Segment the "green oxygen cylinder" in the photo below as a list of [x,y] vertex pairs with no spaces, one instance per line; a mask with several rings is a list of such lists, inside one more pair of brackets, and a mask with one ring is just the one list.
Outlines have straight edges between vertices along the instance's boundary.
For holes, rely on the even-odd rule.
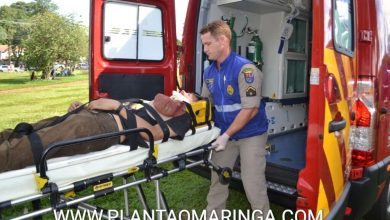
[[248,45],[248,47],[247,58],[256,64],[257,67],[262,71],[263,61],[261,54],[263,45],[261,40],[257,33],[255,33],[252,38]]
[[231,30],[232,37],[231,42],[230,41],[232,51],[236,52],[237,44],[237,35],[235,31],[234,32],[235,17],[231,17],[228,23],[229,23],[229,26]]

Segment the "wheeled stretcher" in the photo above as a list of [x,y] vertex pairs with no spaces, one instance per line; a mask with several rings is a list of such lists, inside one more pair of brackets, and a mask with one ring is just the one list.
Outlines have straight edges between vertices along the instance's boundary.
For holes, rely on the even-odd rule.
[[[153,180],[157,180],[172,173],[205,163],[209,163],[208,155],[211,148],[210,143],[219,136],[220,130],[215,127],[206,125],[196,128],[196,132],[192,131],[187,132],[184,140],[176,140],[170,139],[166,143],[154,142],[150,131],[143,128],[131,129],[124,131],[56,143],[51,144],[42,155],[38,173],[34,165],[23,169],[0,173],[0,211],[6,208],[32,201],[36,202],[45,197],[50,197],[50,207],[42,208],[15,218],[16,219],[25,219],[42,215],[50,212],[79,204],[81,209],[89,206],[83,202],[105,195]],[[69,157],[54,158],[47,160],[47,156],[53,148],[64,147],[72,144],[139,132],[145,132],[150,136],[149,148],[141,148],[131,151],[129,146],[121,145],[115,145],[103,151]],[[91,195],[80,198],[66,198],[69,194],[83,190],[91,185],[94,191]],[[156,172],[156,167],[167,162],[179,162],[180,166],[169,171]],[[204,154],[202,161],[185,162],[187,156]],[[113,186],[112,178],[123,177],[125,181],[119,186]],[[157,206],[161,206],[161,201],[158,182],[156,182],[156,196]],[[140,180],[133,177],[138,172],[144,172],[144,177]],[[130,176],[133,176],[132,183],[127,181]],[[144,208],[148,207],[141,197]]]

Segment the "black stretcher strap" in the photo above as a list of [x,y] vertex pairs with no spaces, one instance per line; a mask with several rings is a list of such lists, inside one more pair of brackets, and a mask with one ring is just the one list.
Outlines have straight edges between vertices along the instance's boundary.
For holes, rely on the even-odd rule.
[[36,132],[34,132],[28,135],[28,137],[30,144],[31,150],[33,154],[34,161],[36,168],[37,172],[39,172],[39,167],[41,156],[43,152],[44,148],[41,140],[39,136]]
[[206,119],[207,120],[205,120],[208,126],[208,130],[210,130],[212,128],[211,121],[210,119],[209,121],[210,114],[211,114],[210,110],[211,110],[210,102],[209,98],[205,97],[203,98],[206,102],[206,116],[205,114]]
[[10,139],[14,137],[16,137],[18,138],[24,135],[28,135],[32,133],[34,130],[33,126],[31,124],[24,122],[20,122],[22,123],[17,124],[14,129],[12,133],[9,138]]
[[[136,120],[134,113],[129,110],[126,109],[127,117],[127,119],[125,119],[122,115],[118,114],[119,117],[124,128],[124,130],[128,129],[132,129],[137,127]],[[126,135],[126,138],[123,144],[128,145],[130,146],[130,150],[136,150],[138,146],[138,144],[143,145],[138,138],[139,136],[135,134]]]
[[[53,121],[44,127],[50,127],[58,124],[62,122],[70,116],[70,115],[79,113],[82,109],[83,110],[85,105],[89,104],[89,102],[85,103],[72,111],[68,112],[65,114],[57,118]],[[38,130],[34,130],[34,132],[36,131]],[[42,129],[41,127],[40,129]]]
[[191,117],[192,123],[191,122],[191,127],[192,135],[195,134],[196,131],[195,128],[197,125],[196,116],[194,112],[190,103],[184,102],[189,113]]
[[145,103],[141,103],[148,112],[151,113],[154,118],[161,128],[163,132],[163,138],[162,142],[166,142],[168,139],[170,135],[169,129],[166,122],[164,121],[154,108],[152,108],[149,104]]

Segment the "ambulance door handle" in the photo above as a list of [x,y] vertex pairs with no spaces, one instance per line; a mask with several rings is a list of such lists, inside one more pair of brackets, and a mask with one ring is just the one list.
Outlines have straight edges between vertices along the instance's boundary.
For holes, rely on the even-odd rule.
[[387,114],[388,111],[387,108],[383,107],[381,109],[381,114]]
[[346,126],[346,122],[343,118],[342,120],[332,121],[329,123],[329,133],[336,132],[334,131],[339,131],[345,128]]

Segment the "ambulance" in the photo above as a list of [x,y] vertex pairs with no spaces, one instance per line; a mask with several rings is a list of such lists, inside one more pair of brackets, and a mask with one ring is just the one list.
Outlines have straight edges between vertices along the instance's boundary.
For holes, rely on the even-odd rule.
[[[173,90],[182,89],[191,92],[201,92],[203,71],[211,62],[203,52],[199,31],[202,26],[213,20],[222,19],[228,23],[232,31],[232,50],[253,62],[264,74],[261,93],[267,104],[266,109],[269,124],[267,149],[268,151],[266,173],[268,192],[271,202],[305,213],[321,213],[325,219],[358,219],[362,217],[381,220],[390,219],[390,193],[389,189],[390,155],[390,33],[388,25],[389,15],[384,14],[384,0],[189,0],[182,39],[176,39],[176,25],[184,25],[175,23],[175,0],[91,0],[90,50],[91,58],[90,98],[109,97],[116,99],[136,98],[152,99],[156,93],[171,94]],[[240,185],[240,168],[238,159],[232,173],[231,186]],[[200,174],[209,174],[207,167],[199,167],[196,172]],[[177,45],[178,40],[183,44]]]

